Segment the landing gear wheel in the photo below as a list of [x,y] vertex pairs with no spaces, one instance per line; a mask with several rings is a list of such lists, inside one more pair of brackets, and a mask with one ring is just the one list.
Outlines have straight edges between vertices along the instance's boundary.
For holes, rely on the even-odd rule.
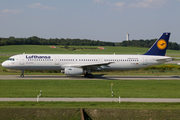
[[84,77],[89,77],[89,73],[87,71],[84,75]]
[[93,78],[93,76],[90,72],[86,72],[84,75],[84,77]]
[[93,78],[93,75],[91,74],[90,73],[88,77],[90,78]]
[[88,77],[88,74],[84,74],[84,77]]
[[24,75],[20,75],[20,77],[24,77]]

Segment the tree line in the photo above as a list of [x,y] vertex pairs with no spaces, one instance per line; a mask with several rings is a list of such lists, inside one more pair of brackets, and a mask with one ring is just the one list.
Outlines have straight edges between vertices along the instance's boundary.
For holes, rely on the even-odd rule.
[[6,38],[0,38],[0,46],[9,45],[63,45],[63,46],[67,45],[72,46],[74,45],[81,46],[85,45],[90,46],[114,46],[114,43],[112,42],[107,42],[96,40],[98,41],[93,40],[83,39],[71,39],[67,38],[67,39],[62,38],[60,39],[56,38],[54,39],[50,38],[50,39],[39,38],[35,36],[27,38],[16,38],[12,37]]
[[[34,37],[24,38],[17,38],[13,37],[5,38],[0,38],[0,46],[11,45],[56,45],[71,46],[75,45],[80,46],[86,45],[87,46],[116,46],[133,47],[148,47],[148,48],[152,46],[157,39],[145,40],[142,39],[138,40],[132,40],[120,42],[108,42],[96,40],[82,39],[72,39],[66,38],[68,39],[60,38],[62,39],[54,38],[55,39],[50,38],[50,39],[39,38],[36,36],[32,36]],[[179,45],[175,42],[169,42],[168,47],[168,49],[175,50],[179,50],[180,48],[180,43]]]
[[[144,40],[140,39],[142,40],[134,40],[130,41],[132,40],[126,41],[124,41],[119,44],[120,46],[129,47],[127,46],[136,47],[146,47],[150,48],[155,42],[157,39],[152,39],[150,40],[146,39],[148,40]],[[168,48],[166,49],[175,50],[179,50],[180,48],[180,43],[179,45],[175,42],[169,42],[168,44]]]

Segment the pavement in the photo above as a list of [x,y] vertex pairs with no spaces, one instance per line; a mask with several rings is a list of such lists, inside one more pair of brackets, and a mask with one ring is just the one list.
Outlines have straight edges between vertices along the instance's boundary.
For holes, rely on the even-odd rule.
[[123,76],[113,75],[115,76],[101,75],[94,75],[94,78],[87,78],[83,76],[74,76],[58,75],[26,75],[22,78],[21,79],[20,75],[0,75],[0,80],[180,80],[180,76],[172,75],[153,76],[144,76],[136,75],[138,76],[133,75]]

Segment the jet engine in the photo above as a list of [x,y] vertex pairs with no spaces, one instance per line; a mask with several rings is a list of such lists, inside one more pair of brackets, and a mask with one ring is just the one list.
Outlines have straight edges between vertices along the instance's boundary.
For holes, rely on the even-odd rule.
[[68,67],[64,69],[65,76],[66,75],[82,75],[84,72],[82,68]]

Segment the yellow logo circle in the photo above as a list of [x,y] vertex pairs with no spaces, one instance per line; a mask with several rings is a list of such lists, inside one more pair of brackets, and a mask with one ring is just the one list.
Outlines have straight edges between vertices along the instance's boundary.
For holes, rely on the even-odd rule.
[[160,39],[157,43],[157,47],[162,50],[166,48],[167,46],[167,44],[165,40],[164,39]]

